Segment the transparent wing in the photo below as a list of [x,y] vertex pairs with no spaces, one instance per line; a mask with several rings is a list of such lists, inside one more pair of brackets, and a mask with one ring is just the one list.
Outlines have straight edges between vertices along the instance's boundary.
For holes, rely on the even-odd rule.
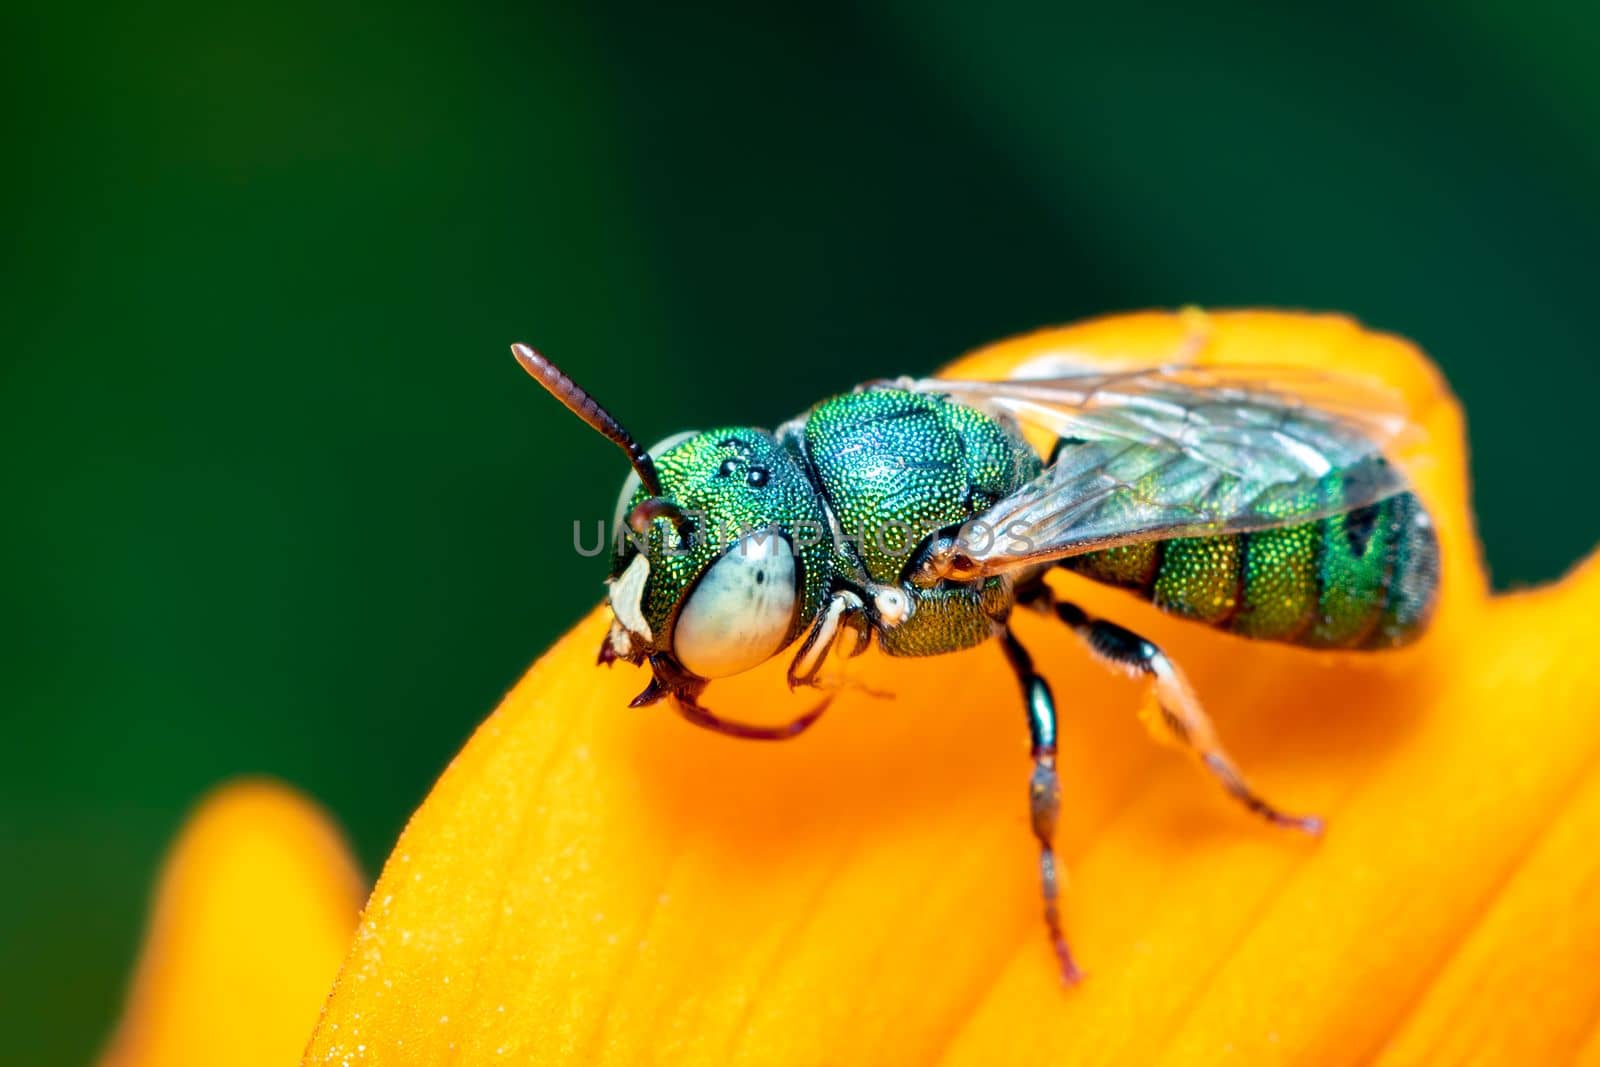
[[972,574],[989,574],[1109,547],[1146,541],[1266,529],[1320,518],[1372,504],[1406,488],[1406,480],[1387,455],[1414,444],[1421,434],[1399,396],[1374,383],[1305,368],[1177,365],[1112,370],[1051,368],[1051,376],[988,381],[901,379],[892,385],[941,395],[1013,420],[1053,458],[1039,478],[999,501],[970,524],[960,550]]

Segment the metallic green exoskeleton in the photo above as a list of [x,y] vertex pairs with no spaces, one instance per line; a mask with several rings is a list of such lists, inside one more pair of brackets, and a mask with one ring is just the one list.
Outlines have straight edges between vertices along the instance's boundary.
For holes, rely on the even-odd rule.
[[1437,545],[1430,520],[1414,494],[1405,492],[1342,514],[1275,529],[1140,543],[1063,559],[1060,566],[1093,579],[1133,590],[1165,611],[1249,637],[1327,649],[1378,649],[1402,646],[1418,636],[1429,615],[1437,585]]
[[999,639],[1022,689],[1032,740],[1031,815],[1040,854],[1047,926],[1065,979],[1078,976],[1058,922],[1053,841],[1059,804],[1054,697],[1008,624],[1016,604],[1047,613],[1069,626],[1098,658],[1151,680],[1164,729],[1249,809],[1280,825],[1317,833],[1320,819],[1284,814],[1252,790],[1227,754],[1179,667],[1148,640],[1058,599],[1043,577],[1054,566],[1136,592],[1168,612],[1248,637],[1319,648],[1378,649],[1403,645],[1422,632],[1436,597],[1439,555],[1429,516],[1383,451],[1408,427],[1377,395],[1295,372],[1227,371],[1182,364],[1103,372],[1080,366],[1032,366],[1005,382],[896,379],[826,400],[774,432],[738,426],[678,436],[648,452],[551,362],[520,344],[512,347],[522,365],[570,409],[625,450],[634,469],[618,502],[608,594],[614,619],[599,659],[650,665],[651,678],[635,706],[665,701],[691,722],[734,736],[765,740],[795,737],[815,722],[828,701],[781,727],[724,720],[699,702],[709,680],[743,672],[790,648],[790,687],[815,686],[830,651],[859,654],[875,641],[890,656],[932,656]]

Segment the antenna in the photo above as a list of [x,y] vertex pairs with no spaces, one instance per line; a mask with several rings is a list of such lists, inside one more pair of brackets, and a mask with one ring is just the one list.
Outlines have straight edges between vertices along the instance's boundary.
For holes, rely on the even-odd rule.
[[649,495],[654,497],[664,495],[653,458],[615,418],[550,360],[525,344],[517,343],[510,347],[519,364],[554,397],[592,428],[622,448]]

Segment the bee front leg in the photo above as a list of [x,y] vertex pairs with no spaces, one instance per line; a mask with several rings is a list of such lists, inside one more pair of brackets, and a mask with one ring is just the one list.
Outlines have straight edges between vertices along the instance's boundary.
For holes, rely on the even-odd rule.
[[1029,785],[1029,794],[1032,829],[1040,850],[1040,870],[1045,922],[1064,982],[1074,985],[1081,977],[1062,931],[1058,902],[1060,882],[1054,849],[1060,799],[1059,782],[1055,764],[1057,752],[1057,728],[1055,704],[1048,684],[1034,669],[1032,658],[1008,627],[1001,634],[1004,649],[1022,689],[1030,732],[1033,769]]
[[831,696],[824,698],[801,716],[785,724],[774,726],[746,723],[722,718],[698,703],[693,697],[678,696],[673,699],[673,707],[682,718],[696,725],[722,735],[744,740],[775,741],[793,739],[808,730],[821,716],[831,701]]
[[1180,669],[1158,646],[1143,637],[1112,622],[1092,618],[1074,604],[1056,601],[1047,589],[1033,597],[1029,605],[1052,613],[1086,642],[1094,656],[1105,663],[1151,679],[1157,716],[1152,716],[1146,723],[1158,736],[1192,753],[1209,773],[1220,782],[1229,795],[1253,813],[1279,826],[1318,836],[1325,826],[1321,817],[1287,814],[1252,788],[1224,748],[1209,717]]
[[687,673],[670,655],[659,653],[650,657],[652,678],[647,687],[630,702],[630,707],[645,707],[666,699],[673,710],[688,722],[712,732],[743,740],[778,741],[797,737],[816,723],[831,702],[831,694],[802,715],[788,723],[774,726],[748,723],[726,719],[700,704],[699,698],[708,685],[707,681]]
[[818,617],[791,663],[788,673],[788,682],[791,689],[803,686],[817,686],[817,676],[829,653],[843,635],[855,635],[857,643],[855,653],[864,650],[863,638],[870,632],[862,626],[856,626],[863,616],[864,604],[859,596],[848,590],[840,590],[833,595]]

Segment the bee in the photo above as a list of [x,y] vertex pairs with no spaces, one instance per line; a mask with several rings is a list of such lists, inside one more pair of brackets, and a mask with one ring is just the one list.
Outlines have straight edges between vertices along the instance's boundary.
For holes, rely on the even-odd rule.
[[783,726],[756,725],[723,718],[701,703],[709,681],[745,672],[789,649],[788,684],[825,690],[818,673],[831,652],[857,656],[874,642],[890,656],[932,657],[997,639],[1017,679],[1031,740],[1030,817],[1038,851],[1045,926],[1064,982],[1080,978],[1061,926],[1054,840],[1060,803],[1056,702],[1009,622],[1016,606],[1058,619],[1103,663],[1147,680],[1159,712],[1151,726],[1188,752],[1239,804],[1275,825],[1318,835],[1322,820],[1285,812],[1254,789],[1231,759],[1182,670],[1154,642],[1059,598],[1044,578],[1055,567],[1143,596],[1165,612],[1245,637],[1318,649],[1379,650],[1404,646],[1424,632],[1437,598],[1440,556],[1433,522],[1389,454],[1417,429],[1397,402],[1375,385],[1305,368],[1198,365],[1192,349],[1164,362],[1106,368],[1052,356],[1022,366],[1004,381],[898,378],[871,382],[821,402],[775,431],[738,426],[675,435],[649,451],[550,360],[519,343],[512,350],[522,367],[583,421],[623,449],[632,468],[616,506],[608,598],[613,620],[598,660],[650,665],[651,678],[632,706],[666,702],[689,722],[729,736],[757,740],[792,739],[816,724],[829,698]]

